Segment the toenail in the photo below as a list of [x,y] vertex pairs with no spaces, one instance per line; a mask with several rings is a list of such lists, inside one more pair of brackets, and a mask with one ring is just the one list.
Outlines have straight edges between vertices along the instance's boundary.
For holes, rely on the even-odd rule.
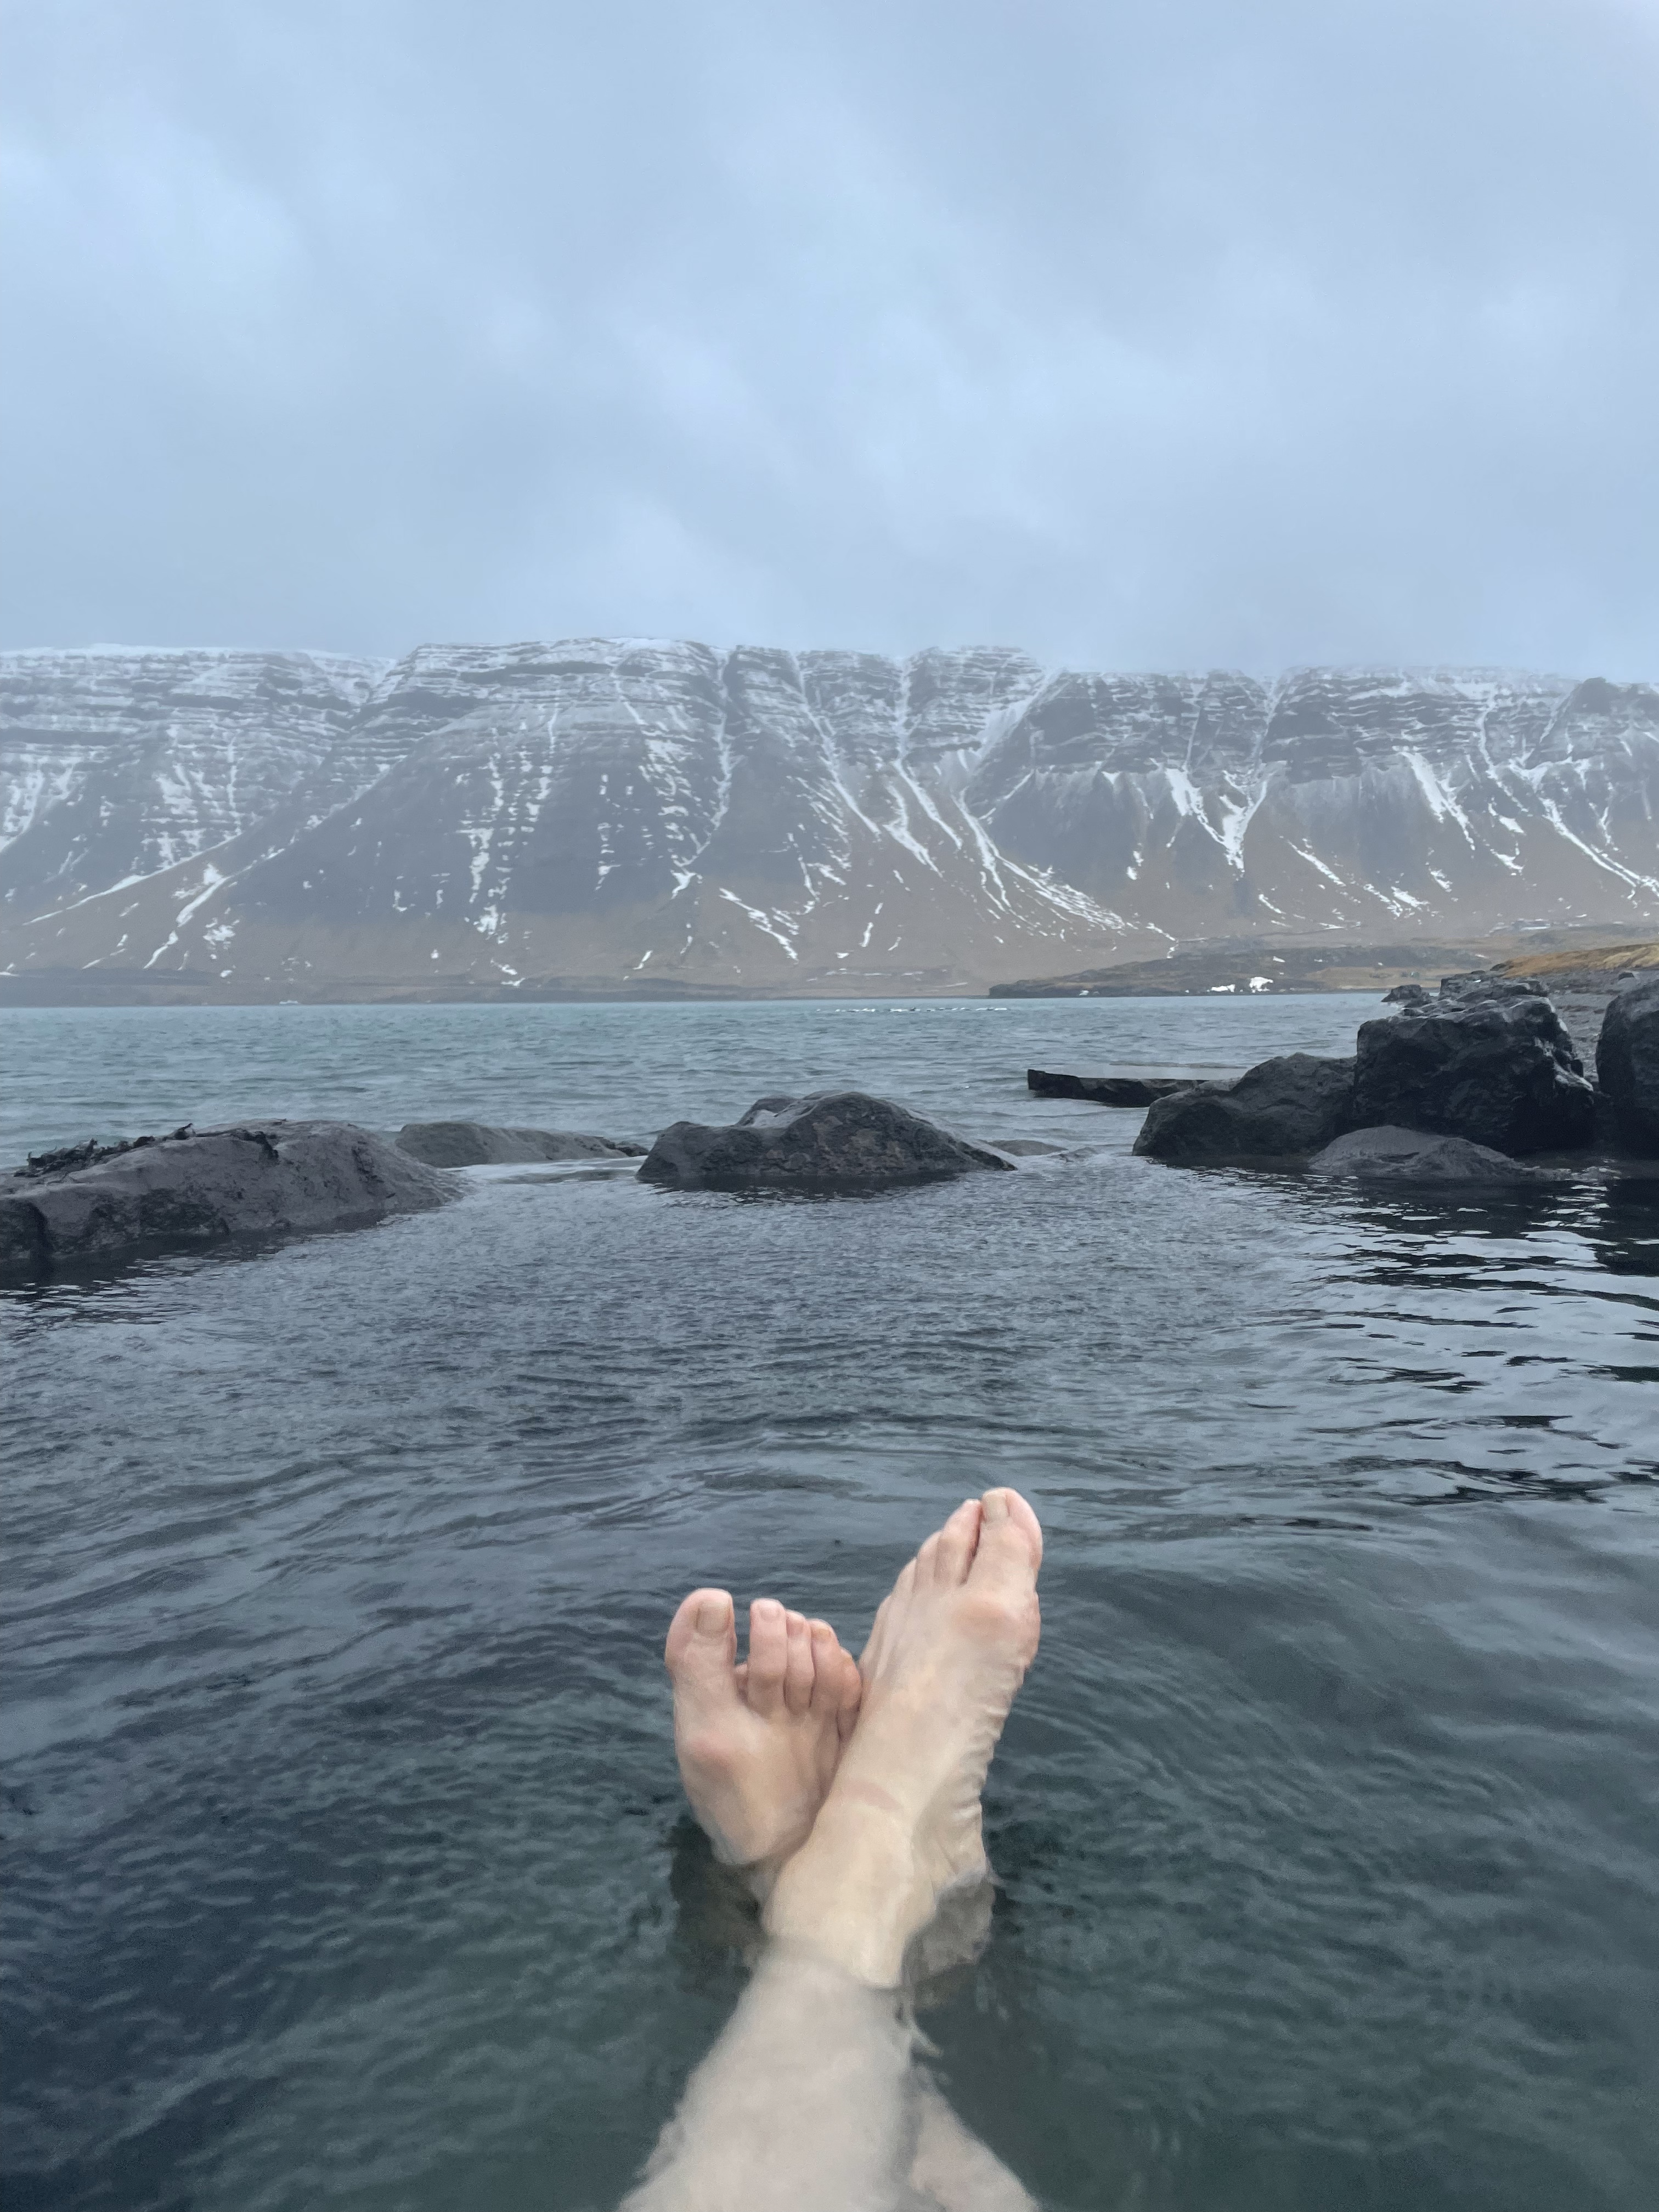
[[988,1519],[998,1520],[1008,1517],[1007,1493],[1001,1490],[995,1490],[987,1493],[983,1500],[985,1516]]
[[708,1635],[718,1634],[726,1627],[729,1616],[727,1601],[723,1598],[708,1597],[701,1601],[696,1611],[695,1624],[698,1632]]

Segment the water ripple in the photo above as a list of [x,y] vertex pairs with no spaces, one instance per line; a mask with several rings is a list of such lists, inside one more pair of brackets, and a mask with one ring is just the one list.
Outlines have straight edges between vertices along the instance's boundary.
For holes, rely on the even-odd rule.
[[1054,2207],[1644,2209],[1658,2160],[1659,1876],[1654,1859],[1659,1204],[1642,1183],[1476,1206],[1370,1200],[1288,1177],[1172,1174],[1128,1156],[1135,1117],[1025,1097],[1021,1069],[1337,1048],[1355,1008],[1285,1000],[1240,1007],[653,1010],[317,1010],[38,1026],[23,1100],[34,1138],[355,1096],[383,1122],[471,1110],[629,1133],[689,1106],[728,1110],[811,1065],[915,1098],[967,1129],[1067,1141],[1063,1162],[854,1204],[667,1197],[620,1180],[483,1178],[447,1212],[245,1258],[176,1261],[7,1301],[8,2202],[21,2207],[585,2207],[614,2203],[740,1985],[745,1922],[679,1815],[657,1652],[668,1607],[696,1579],[808,1603],[856,1637],[917,1533],[971,1488],[1018,1480],[1048,1528],[1044,1647],[994,1773],[987,1813],[1003,1887],[986,1959],[929,1996],[925,2025],[962,2111]]

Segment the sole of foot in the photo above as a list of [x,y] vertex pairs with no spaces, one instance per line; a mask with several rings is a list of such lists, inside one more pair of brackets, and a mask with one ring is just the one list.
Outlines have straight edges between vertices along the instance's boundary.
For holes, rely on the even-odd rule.
[[1036,1584],[1043,1547],[1040,1526],[1029,1504],[1015,1491],[1000,1488],[965,1502],[921,1548],[884,1602],[860,1662],[862,1696],[856,1724],[808,1839],[782,1869],[767,1906],[766,1926],[776,1938],[810,1948],[872,1986],[893,1986],[902,1978],[906,1948],[928,1923],[945,1892],[986,1877],[980,1802],[985,1775],[1013,1698],[1036,1651],[1041,1626]]
[[862,1687],[858,1666],[828,1623],[789,1610],[774,1598],[757,1599],[750,1607],[747,1659],[738,1662],[734,1601],[726,1590],[701,1588],[683,1600],[668,1632],[665,1657],[673,1686],[676,1747],[683,1783],[695,1814],[723,1862],[743,1869],[760,1894],[769,1892],[778,1869],[809,1835],[853,1729]]

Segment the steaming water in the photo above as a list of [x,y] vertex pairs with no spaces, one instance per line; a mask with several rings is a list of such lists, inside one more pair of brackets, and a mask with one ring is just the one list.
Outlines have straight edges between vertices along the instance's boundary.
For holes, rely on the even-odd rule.
[[1136,1115],[1027,1097],[1024,1066],[1237,1066],[1276,1049],[1343,1049],[1367,1000],[15,1013],[8,1018],[7,1150],[252,1111],[340,1112],[375,1127],[457,1112],[643,1136],[677,1114],[725,1118],[764,1091],[842,1081],[897,1095],[968,1133],[1085,1145],[1082,1155],[881,1197],[800,1201],[664,1194],[622,1179],[483,1170],[447,1212],[249,1256],[191,1260],[8,1300],[8,2208],[155,2206],[215,2212],[613,2205],[736,1997],[749,1933],[680,1816],[658,1652],[671,1605],[696,1580],[780,1594],[859,1634],[907,1548],[969,1490],[1017,1481],[1045,1520],[1044,1644],[991,1778],[988,1834],[1004,1886],[985,1957],[928,1996],[935,2068],[963,2115],[1052,2207],[1646,2212],[1659,2174],[1659,1870],[1656,1867],[1659,1224],[1652,1183],[1465,1206],[1370,1200],[1288,1178],[1178,1173],[1130,1158]]

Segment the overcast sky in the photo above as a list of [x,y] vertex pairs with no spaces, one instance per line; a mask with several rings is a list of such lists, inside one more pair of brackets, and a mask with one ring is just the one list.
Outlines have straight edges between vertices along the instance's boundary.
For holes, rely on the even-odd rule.
[[4,642],[223,643],[396,653],[417,642],[616,633],[910,650],[928,642],[1016,642],[1051,663],[1121,668],[1461,660],[1659,678],[1659,0],[8,0],[5,71]]

